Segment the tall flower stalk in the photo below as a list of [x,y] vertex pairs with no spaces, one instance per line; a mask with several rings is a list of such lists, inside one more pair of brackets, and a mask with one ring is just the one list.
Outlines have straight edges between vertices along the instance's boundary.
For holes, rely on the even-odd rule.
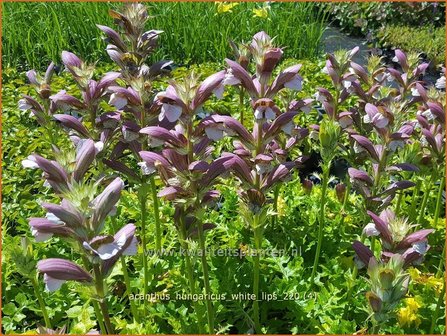
[[47,291],[54,291],[60,288],[64,282],[72,280],[94,287],[96,295],[93,299],[93,304],[102,333],[114,333],[114,329],[111,323],[107,303],[107,293],[104,282],[119,258],[123,255],[135,255],[137,242],[135,235],[135,227],[132,223],[125,226],[113,235],[103,234],[106,218],[114,214],[124,183],[120,178],[114,179],[101,193],[97,194],[103,182],[102,178],[95,180],[89,173],[89,169],[95,159],[98,152],[92,139],[78,143],[75,155],[55,149],[56,160],[49,160],[36,154],[29,157],[26,163],[27,167],[42,169],[45,182],[61,199],[60,204],[46,203],[41,204],[46,211],[46,216],[42,218],[29,218],[31,231],[37,242],[45,241],[56,235],[74,244],[84,263],[84,268],[69,260],[58,258],[51,258],[42,260],[37,263],[37,270],[43,275]]
[[[143,267],[143,294],[148,295],[149,269],[147,254],[148,235],[147,230],[148,213],[147,204],[148,197],[152,199],[153,215],[155,226],[155,248],[158,253],[162,250],[162,231],[158,197],[154,174],[143,174],[136,179],[134,169],[127,166],[126,158],[128,149],[135,159],[139,160],[138,152],[147,148],[147,143],[139,133],[142,128],[151,125],[163,125],[170,128],[170,120],[158,119],[154,102],[155,92],[152,83],[156,77],[168,72],[170,61],[161,61],[148,66],[147,62],[149,57],[157,48],[159,36],[162,32],[158,30],[145,30],[146,23],[150,17],[145,6],[141,4],[125,4],[122,13],[110,10],[110,15],[122,30],[121,34],[109,27],[98,25],[99,29],[106,35],[107,46],[106,50],[109,56],[120,68],[121,77],[125,86],[114,86],[110,88],[111,94],[109,103],[117,109],[113,116],[121,129],[122,136],[117,143],[112,154],[105,163],[113,169],[126,175],[137,186],[141,217],[141,234],[143,249],[142,259]],[[144,307],[146,310],[147,300],[144,300]]]
[[328,53],[326,64],[323,71],[330,76],[333,84],[334,94],[323,88],[319,88],[315,96],[316,100],[321,104],[325,112],[322,122],[318,125],[313,125],[314,132],[318,132],[319,142],[319,150],[322,160],[321,165],[322,173],[320,206],[318,216],[318,231],[317,246],[311,275],[309,284],[313,285],[318,266],[323,240],[323,234],[325,218],[325,208],[327,197],[327,191],[329,182],[331,165],[337,154],[340,150],[341,134],[341,128],[347,125],[345,123],[348,112],[339,112],[340,107],[350,95],[352,83],[355,79],[353,75],[347,73],[350,61],[358,51],[357,47],[349,51],[341,50],[334,55]]
[[[180,237],[183,242],[195,236],[198,237],[205,292],[208,326],[208,333],[214,333],[214,309],[211,299],[211,289],[204,231],[213,227],[210,223],[204,223],[205,208],[219,196],[218,191],[212,189],[216,179],[228,169],[229,157],[213,158],[211,143],[221,137],[222,131],[208,127],[210,120],[206,118],[197,123],[196,117],[207,100],[214,94],[219,98],[223,96],[223,89],[224,71],[209,76],[200,84],[196,76],[192,73],[181,82],[171,81],[165,92],[160,92],[157,96],[156,102],[159,108],[159,120],[167,118],[169,122],[174,123],[175,127],[171,130],[158,126],[145,127],[139,132],[148,136],[148,141],[154,149],[158,148],[160,152],[140,151],[142,161],[141,166],[144,172],[150,173],[157,170],[165,186],[157,195],[172,202],[176,210],[175,221],[180,233]],[[186,258],[186,265],[191,291],[195,292],[195,282],[189,257]],[[200,320],[200,311],[196,312]],[[182,245],[187,247],[186,242]]]
[[229,116],[210,116],[209,132],[219,132],[221,137],[224,133],[236,137],[233,153],[225,153],[224,158],[230,158],[229,162],[235,175],[241,184],[242,215],[246,223],[251,229],[253,233],[253,243],[256,251],[253,257],[253,316],[255,333],[261,333],[261,323],[259,313],[260,260],[263,237],[268,215],[271,210],[268,203],[270,197],[269,192],[274,189],[276,185],[288,179],[291,171],[303,162],[304,158],[300,156],[293,161],[286,160],[289,153],[296,144],[308,134],[308,130],[296,126],[293,119],[299,112],[310,104],[310,100],[295,101],[291,103],[286,112],[282,113],[273,100],[278,92],[286,88],[296,91],[301,90],[302,80],[298,73],[302,65],[297,65],[287,68],[274,78],[272,74],[283,54],[282,50],[273,46],[273,41],[264,31],[255,34],[249,47],[257,73],[253,76],[240,64],[230,60],[226,60],[228,67],[223,84],[240,86],[249,94],[252,110],[253,128],[250,132],[240,122]]

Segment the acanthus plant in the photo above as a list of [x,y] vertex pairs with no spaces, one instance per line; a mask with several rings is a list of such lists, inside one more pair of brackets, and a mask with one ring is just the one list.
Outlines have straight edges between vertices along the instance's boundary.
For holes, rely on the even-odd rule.
[[[429,65],[425,63],[418,64],[418,57],[414,55],[407,56],[401,50],[396,50],[396,56],[393,61],[397,62],[403,73],[395,69],[381,66],[381,58],[373,56],[368,59],[367,70],[351,60],[357,49],[348,52],[340,51],[333,55],[329,55],[324,71],[330,76],[334,85],[334,95],[326,89],[320,88],[315,97],[321,102],[326,113],[330,119],[336,120],[348,136],[349,147],[340,142],[343,157],[350,165],[348,173],[355,190],[364,197],[364,208],[371,214],[381,210],[389,212],[389,207],[397,192],[401,191],[395,208],[398,212],[402,196],[402,190],[412,187],[414,183],[408,180],[408,174],[419,171],[419,167],[412,162],[402,161],[403,150],[414,144],[413,136],[418,125],[411,117],[419,107],[426,116],[441,114],[441,104],[432,102],[428,107],[426,91],[419,80]],[[422,132],[430,138],[431,148],[438,152],[442,147],[441,135],[436,139],[433,133],[440,132],[441,128],[434,126],[431,134],[426,130]],[[374,255],[376,234],[370,234],[373,224],[368,224],[364,232],[371,238],[371,255]],[[348,300],[352,292],[352,286],[348,284]],[[376,274],[377,265],[371,267],[371,273]],[[383,246],[384,252],[390,257],[391,252]],[[397,267],[401,267],[403,263],[393,262]],[[363,243],[357,242],[356,246],[360,245],[366,248]],[[354,269],[353,278],[357,275],[357,269]],[[315,130],[319,131],[319,126],[314,126]],[[445,119],[439,115],[438,120]],[[343,107],[342,113],[337,110]]]
[[[419,78],[425,73],[428,63],[419,64],[417,55],[407,55],[397,49],[393,61],[398,63],[403,73],[393,68],[380,67],[380,59],[376,57],[369,58],[368,71],[357,64],[351,62],[351,73],[357,74],[358,80],[352,83],[353,93],[359,97],[359,109],[350,109],[347,130],[353,140],[356,155],[356,164],[360,163],[361,153],[367,154],[368,160],[362,164],[372,168],[363,170],[350,167],[348,171],[355,188],[365,198],[365,209],[374,222],[366,225],[362,233],[371,238],[370,249],[358,241],[353,244],[359,258],[368,266],[368,273],[371,279],[372,291],[366,294],[374,314],[374,327],[388,319],[392,311],[407,292],[409,279],[408,275],[403,274],[403,268],[421,259],[428,249],[426,237],[434,230],[426,229],[409,234],[412,227],[407,218],[398,218],[390,208],[391,203],[400,189],[401,192],[394,208],[399,212],[403,196],[403,190],[415,186],[413,182],[408,180],[406,174],[420,171],[423,162],[432,159],[439,164],[439,156],[444,147],[444,137],[443,124],[445,120],[442,104],[428,98],[427,92]],[[426,156],[419,162],[413,162],[411,152],[420,148],[421,142],[425,148],[418,156]],[[375,251],[375,236],[380,236],[381,251]],[[424,204],[417,222],[422,223],[425,205]],[[375,256],[381,255],[378,266]],[[417,122],[410,118],[417,114]],[[417,139],[419,132],[421,137],[429,141]],[[375,215],[376,211],[382,211],[380,216]],[[428,188],[434,183],[434,176]],[[353,289],[349,287],[348,297]],[[431,118],[432,126],[426,118]],[[428,199],[426,193],[423,203]]]
[[[311,276],[311,285],[313,285],[318,266],[323,240],[323,234],[325,218],[325,207],[327,199],[327,191],[330,179],[330,170],[333,162],[339,153],[347,148],[343,146],[342,135],[343,137],[342,129],[346,127],[346,118],[349,113],[345,111],[340,112],[340,109],[350,96],[353,81],[355,81],[355,76],[347,71],[351,60],[358,52],[359,48],[357,47],[349,51],[343,50],[338,51],[333,55],[328,53],[325,67],[322,72],[329,74],[333,84],[333,94],[327,89],[323,88],[319,88],[314,96],[317,102],[321,104],[324,111],[323,119],[319,125],[311,125],[312,130],[311,137],[319,141],[318,147],[321,158],[322,177],[321,182],[322,189],[318,217],[318,231],[317,246]],[[344,184],[337,184],[337,193],[347,195],[346,191],[343,191]],[[343,207],[344,209],[347,197],[343,197]]]
[[[252,57],[250,49],[250,45],[247,43],[241,43],[237,44],[233,41],[230,41],[230,45],[233,51],[233,56],[235,60],[240,66],[246,70],[248,69]],[[245,102],[245,94],[244,87],[241,85],[238,86],[239,96],[239,110],[240,115],[239,119],[241,124],[244,124],[244,120]]]
[[[401,50],[396,50],[395,62],[398,63],[403,73],[393,68],[384,68],[379,66],[380,59],[370,58],[368,72],[359,65],[351,63],[351,72],[357,74],[359,82],[353,82],[354,92],[359,98],[359,109],[351,109],[352,125],[347,129],[353,141],[358,159],[362,159],[362,153],[366,154],[366,160],[362,165],[369,168],[365,169],[349,168],[348,172],[355,189],[364,197],[366,210],[377,212],[389,208],[398,191],[401,193],[395,206],[396,211],[399,211],[403,190],[413,187],[415,183],[405,178],[408,172],[416,172],[420,170],[418,166],[409,162],[402,162],[401,152],[411,144],[416,125],[409,117],[423,102],[425,91],[419,79],[429,65],[425,63],[418,64],[418,57],[414,55],[407,56]],[[371,236],[370,248],[375,252],[375,237]],[[384,85],[389,81],[393,82],[391,86]],[[366,136],[371,130],[375,132]]]
[[418,222],[422,222],[425,216],[426,207],[430,193],[434,185],[439,182],[437,205],[437,210],[435,213],[435,225],[439,215],[439,209],[442,196],[442,192],[444,189],[445,175],[443,174],[445,165],[445,97],[443,100],[438,92],[432,88],[428,91],[422,86],[418,86],[417,94],[419,95],[421,102],[416,117],[417,122],[414,137],[420,148],[418,153],[421,158],[419,164],[424,178],[427,174],[427,167],[431,168],[432,172],[427,184],[419,212]]
[[[271,198],[270,191],[281,182],[285,182],[290,176],[291,171],[301,165],[305,158],[297,155],[294,161],[288,158],[294,154],[294,147],[308,134],[308,130],[295,125],[294,119],[299,113],[300,109],[305,109],[312,101],[306,100],[295,101],[290,104],[293,109],[282,113],[276,104],[274,100],[278,92],[286,88],[296,91],[302,90],[302,79],[299,73],[301,65],[294,65],[282,71],[274,79],[272,73],[277,66],[283,54],[281,49],[273,46],[273,40],[264,32],[260,32],[254,35],[249,47],[252,56],[256,74],[252,75],[242,65],[234,61],[227,59],[228,68],[223,81],[224,85],[237,85],[242,87],[249,96],[252,110],[253,122],[253,130],[249,130],[237,120],[229,116],[212,115],[204,121],[205,131],[215,139],[219,139],[226,135],[235,137],[233,153],[223,153],[223,158],[231,160],[225,163],[230,165],[233,172],[240,182],[240,194],[243,206],[242,215],[248,226],[252,229],[254,236],[254,244],[256,252],[253,257],[254,271],[253,294],[257,298],[259,294],[260,264],[260,249],[262,248],[263,236],[270,208]],[[261,332],[258,300],[253,301],[253,313],[254,329],[257,333]]]
[[35,118],[39,125],[45,130],[46,136],[46,140],[51,144],[53,144],[57,138],[58,131],[53,127],[54,116],[58,108],[54,101],[51,99],[52,93],[51,83],[54,75],[59,69],[52,61],[47,68],[45,73],[43,76],[33,69],[26,72],[26,76],[31,87],[33,87],[38,97],[34,97],[27,95],[23,95],[22,99],[19,99],[18,106],[21,111],[30,111],[30,117]]
[[[123,86],[113,86],[109,88],[111,93],[109,103],[117,110],[109,114],[104,115],[100,122],[104,124],[112,124],[112,128],[118,131],[119,136],[109,158],[104,161],[109,167],[125,175],[134,185],[137,190],[141,214],[141,235],[143,251],[142,255],[143,271],[143,294],[148,295],[149,269],[147,255],[147,221],[148,217],[147,204],[148,198],[151,197],[152,201],[155,226],[155,249],[160,252],[162,248],[162,230],[155,178],[155,174],[136,173],[138,167],[129,167],[130,162],[136,163],[140,160],[139,152],[147,148],[147,140],[138,132],[143,128],[151,125],[156,126],[160,125],[169,129],[174,125],[169,118],[159,118],[157,104],[154,100],[156,92],[153,86],[153,81],[159,76],[168,72],[171,61],[160,61],[151,65],[147,65],[150,56],[157,49],[159,36],[163,32],[158,30],[145,30],[146,23],[150,17],[145,6],[141,4],[126,4],[122,13],[111,10],[109,12],[114,21],[122,30],[121,34],[109,27],[98,25],[98,27],[106,36],[107,45],[106,50],[111,60],[119,66]],[[144,304],[145,312],[147,304],[145,299]]]
[[[213,151],[212,142],[220,138],[221,131],[209,126],[211,120],[205,118],[198,122],[198,114],[202,112],[202,105],[214,94],[219,98],[223,93],[224,70],[209,76],[200,84],[193,72],[181,82],[172,81],[165,91],[157,94],[156,102],[160,111],[160,119],[166,118],[177,125],[171,130],[158,126],[149,126],[140,130],[141,134],[147,135],[149,144],[152,148],[159,149],[159,153],[151,151],[143,151],[139,153],[143,161],[141,165],[144,174],[151,174],[157,170],[165,187],[157,195],[171,201],[175,209],[174,219],[182,246],[186,251],[185,260],[191,294],[196,294],[196,283],[188,250],[187,240],[197,235],[199,242],[205,292],[207,296],[206,301],[209,334],[214,333],[214,310],[211,300],[211,290],[205,246],[205,230],[215,226],[210,223],[204,223],[204,217],[207,206],[219,197],[219,192],[213,189],[216,179],[230,168],[232,157],[224,157],[212,158]],[[201,313],[196,304],[196,310],[200,331],[203,324]]]
[[[435,230],[425,229],[411,232],[416,225],[412,225],[407,218],[399,217],[392,211],[388,209],[383,211],[378,215],[368,210],[368,215],[373,221],[365,226],[364,233],[367,237],[375,236],[379,237],[381,248],[380,254],[376,254],[360,241],[354,241],[353,247],[357,255],[356,261],[358,268],[368,267],[371,289],[365,294],[372,312],[373,320],[373,331],[377,331],[377,326],[393,317],[394,309],[405,296],[408,290],[410,278],[405,269],[411,265],[421,264],[423,257],[430,247],[427,241],[427,236]],[[376,255],[381,256],[376,259]]]
[[[154,177],[150,176],[140,175],[122,161],[125,156],[132,155],[138,159],[138,153],[145,145],[138,132],[144,126],[160,123],[154,113],[152,80],[166,71],[165,67],[171,63],[166,61],[156,63],[149,67],[145,62],[157,45],[159,31],[143,31],[148,15],[145,6],[138,4],[132,4],[124,6],[124,15],[111,10],[111,15],[124,30],[124,39],[110,27],[98,26],[107,36],[110,43],[107,48],[108,54],[120,67],[120,72],[110,72],[98,81],[93,80],[94,67],[86,63],[74,54],[66,51],[62,53],[62,61],[74,79],[81,93],[81,100],[63,90],[49,97],[52,118],[68,130],[71,138],[76,141],[94,140],[96,148],[101,151],[98,170],[104,173],[106,165],[125,175],[130,182],[138,187],[142,221],[141,225],[142,249],[146,252],[147,242],[146,228],[147,224],[147,199],[152,190],[156,228],[155,243],[157,250],[161,250],[161,231]],[[144,291],[147,295],[148,274],[147,255],[143,253]],[[122,270],[126,279],[126,286],[130,286],[126,266]],[[105,99],[116,109],[106,108],[101,104]],[[35,104],[29,97],[25,97],[27,104],[36,109]],[[131,302],[132,312],[135,319],[137,313],[134,303]],[[125,83],[126,87],[117,86],[118,78]],[[62,114],[56,114],[58,108]]]
[[106,233],[105,224],[107,218],[114,215],[124,183],[120,178],[115,178],[99,193],[105,183],[105,178],[96,176],[90,171],[98,153],[92,139],[77,142],[75,155],[72,151],[61,151],[54,146],[54,155],[57,160],[50,160],[36,154],[29,156],[25,163],[27,167],[42,170],[46,185],[52,188],[56,195],[61,199],[60,203],[40,203],[46,213],[45,217],[39,218],[29,218],[29,224],[33,235],[37,242],[45,241],[54,236],[69,241],[83,261],[83,268],[70,260],[59,258],[48,258],[37,262],[37,270],[44,275],[44,279],[47,291],[54,291],[60,288],[65,281],[76,281],[95,288],[92,292],[92,301],[100,328],[102,333],[114,334],[114,329],[110,321],[107,303],[107,290],[104,285],[105,280],[120,257],[126,255],[135,255],[137,251],[137,240],[135,236],[135,225],[129,223],[113,235]]

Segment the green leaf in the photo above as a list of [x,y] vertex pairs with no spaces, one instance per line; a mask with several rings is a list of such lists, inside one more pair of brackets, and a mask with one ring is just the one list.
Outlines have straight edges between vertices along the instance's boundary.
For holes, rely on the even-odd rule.
[[3,313],[6,315],[12,315],[16,313],[17,307],[13,304],[15,303],[10,302],[3,306]]

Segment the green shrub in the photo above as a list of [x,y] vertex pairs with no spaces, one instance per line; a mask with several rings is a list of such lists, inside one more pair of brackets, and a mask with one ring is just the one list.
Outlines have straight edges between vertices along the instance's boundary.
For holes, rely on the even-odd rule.
[[398,25],[403,24],[418,27],[422,27],[428,24],[438,26],[443,26],[445,21],[445,3],[413,2],[342,2],[335,4],[331,3],[322,5],[328,10],[331,17],[338,26],[349,34],[366,36],[370,33],[374,33],[382,27],[392,24]]
[[446,32],[444,27],[435,28],[434,26],[429,26],[417,28],[414,28],[406,26],[389,26],[386,27],[378,33],[378,44],[383,47],[399,48],[409,52],[425,53],[428,59],[432,62],[432,66],[444,63],[445,55],[445,36]]

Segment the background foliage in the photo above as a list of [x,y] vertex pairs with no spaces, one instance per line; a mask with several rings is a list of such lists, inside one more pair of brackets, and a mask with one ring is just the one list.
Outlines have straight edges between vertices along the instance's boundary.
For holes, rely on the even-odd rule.
[[[164,30],[160,43],[161,48],[154,55],[155,60],[165,58],[174,60],[178,64],[223,60],[231,52],[228,42],[231,38],[236,41],[248,41],[258,30],[264,30],[276,39],[279,45],[287,46],[286,53],[289,57],[304,58],[314,57],[320,53],[320,39],[324,29],[326,13],[313,3],[247,3],[243,2],[232,6],[206,2],[154,2],[149,5],[149,12],[153,17],[150,29]],[[44,68],[51,60],[60,63],[60,55],[63,50],[68,50],[85,57],[87,61],[107,60],[107,56],[103,51],[106,45],[101,39],[101,32],[94,24],[112,25],[111,19],[108,15],[108,9],[119,7],[120,3],[101,3],[97,2],[77,3],[10,3],[3,3],[3,27],[2,56],[3,64],[8,66],[35,67]]]

